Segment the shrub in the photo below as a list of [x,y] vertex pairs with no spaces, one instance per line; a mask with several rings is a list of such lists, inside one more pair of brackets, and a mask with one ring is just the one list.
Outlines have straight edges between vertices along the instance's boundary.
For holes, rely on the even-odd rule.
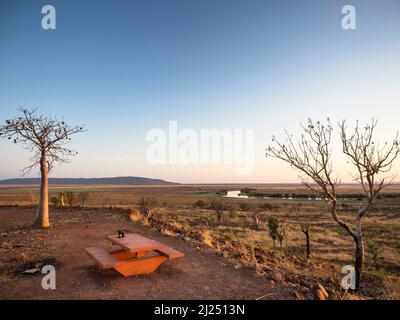
[[130,209],[130,211],[129,216],[131,221],[136,222],[141,220],[142,218],[142,216],[139,210],[135,209]]
[[138,202],[140,213],[147,218],[151,218],[154,212],[157,205],[158,204],[156,200],[151,198],[143,198]]
[[238,216],[237,213],[236,208],[232,206],[230,207],[228,213],[229,211],[229,217],[232,219],[237,217]]
[[222,202],[217,201],[213,201],[210,206],[211,209],[215,210],[217,218],[218,223],[221,225],[224,223],[224,210],[226,210],[226,205]]
[[193,206],[196,208],[199,208],[204,209],[206,206],[206,202],[203,200],[199,200],[195,202]]
[[63,195],[66,202],[70,207],[74,206],[75,202],[75,193],[72,191],[67,191],[66,193],[65,191]]
[[372,258],[372,260],[374,264],[375,269],[377,270],[379,269],[379,265],[378,263],[380,254],[382,253],[382,249],[380,245],[376,243],[368,243],[367,248]]
[[226,233],[224,236],[225,240],[232,241],[234,239],[234,235],[231,233]]
[[165,228],[164,227],[161,231],[161,232],[164,236],[171,237],[177,237],[177,234],[174,232]]
[[89,193],[87,192],[80,192],[77,197],[76,201],[80,206],[85,207],[90,197]]
[[202,240],[205,245],[209,247],[211,247],[213,246],[212,241],[213,240],[212,235],[210,230],[204,230],[202,233]]
[[51,204],[55,206],[57,206],[61,205],[61,199],[57,196],[53,197],[50,199]]
[[276,246],[276,241],[277,239],[280,243],[280,247],[282,247],[282,243],[285,237],[285,231],[284,227],[280,225],[278,220],[276,218],[272,217],[271,216],[268,220],[268,223],[269,233],[273,241],[274,247]]

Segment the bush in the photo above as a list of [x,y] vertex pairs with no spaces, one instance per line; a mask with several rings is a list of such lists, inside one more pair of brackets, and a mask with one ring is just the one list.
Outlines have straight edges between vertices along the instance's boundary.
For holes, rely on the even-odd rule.
[[213,242],[213,238],[210,230],[204,230],[202,233],[202,240],[205,245],[209,247],[212,247],[213,245],[212,240]]
[[65,191],[63,195],[66,202],[70,207],[74,206],[75,202],[75,193],[71,191],[67,191],[66,193]]
[[236,218],[238,216],[237,213],[236,209],[234,207],[230,207],[228,213],[229,211],[229,217],[232,219]]
[[283,226],[279,225],[279,221],[275,218],[274,217],[270,217],[268,220],[268,223],[269,233],[273,241],[274,247],[276,246],[275,242],[277,239],[280,243],[280,247],[282,247],[282,243],[285,237],[285,230]]
[[232,241],[234,239],[234,235],[231,233],[226,233],[224,236],[225,240]]
[[136,222],[140,221],[142,218],[142,216],[140,212],[138,211],[140,210],[134,209],[130,209],[130,211],[129,216],[131,221]]
[[149,198],[143,198],[138,202],[140,212],[144,217],[148,218],[148,219],[152,217],[156,208],[158,204],[158,203],[155,199]]
[[367,244],[367,249],[370,254],[376,270],[379,270],[379,257],[382,252],[383,251],[381,246],[379,244],[371,242]]
[[203,200],[199,200],[197,201],[192,205],[196,208],[204,209],[206,206],[206,202]]
[[53,196],[50,200],[51,204],[55,206],[57,206],[61,205],[61,201],[60,197],[56,196],[54,198]]

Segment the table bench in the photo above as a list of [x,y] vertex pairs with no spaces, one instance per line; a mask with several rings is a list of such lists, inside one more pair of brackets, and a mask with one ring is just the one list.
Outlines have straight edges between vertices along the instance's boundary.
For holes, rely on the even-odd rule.
[[113,245],[119,246],[119,248],[110,252],[101,247],[91,247],[85,248],[85,252],[94,260],[101,269],[114,269],[126,277],[134,275],[151,273],[155,271],[161,264],[169,259],[175,259],[184,257],[184,254],[159,242],[147,238],[135,233],[130,233],[119,239],[117,236],[108,236],[107,239],[111,241]]

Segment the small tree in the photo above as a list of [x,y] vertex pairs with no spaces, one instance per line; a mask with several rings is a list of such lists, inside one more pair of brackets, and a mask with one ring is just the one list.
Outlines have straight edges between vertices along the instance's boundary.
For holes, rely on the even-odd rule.
[[75,201],[76,197],[74,192],[72,191],[67,191],[63,193],[63,197],[68,205],[70,206],[68,207],[73,207],[75,205]]
[[70,141],[72,135],[84,131],[83,126],[71,126],[65,123],[64,120],[58,120],[55,118],[36,114],[37,109],[30,111],[25,108],[19,108],[20,116],[6,121],[5,125],[0,126],[0,137],[6,138],[14,143],[21,143],[27,149],[33,153],[31,159],[31,165],[27,167],[23,170],[23,175],[29,172],[35,167],[39,166],[41,179],[39,206],[35,220],[35,224],[44,228],[49,227],[48,196],[48,174],[53,168],[55,163],[62,163],[69,162],[69,157],[78,154],[73,150],[65,148],[66,142]]
[[252,217],[253,227],[255,230],[259,230],[260,228],[261,223],[259,219],[258,214],[259,213],[257,209],[254,209],[253,212]]
[[377,270],[379,269],[379,265],[378,260],[379,262],[379,257],[381,254],[383,250],[383,249],[378,243],[374,242],[370,242],[367,244],[367,248],[371,256],[372,260],[374,264],[375,269]]
[[277,219],[273,217],[269,217],[268,219],[268,223],[269,233],[273,241],[274,248],[275,246],[276,248],[276,241],[278,238],[278,233],[279,223]]
[[367,199],[366,203],[362,204],[358,210],[354,229],[337,215],[338,202],[336,190],[339,183],[338,179],[333,178],[331,142],[333,128],[328,118],[326,124],[309,120],[307,126],[302,126],[304,133],[297,143],[286,130],[286,143],[279,142],[274,136],[273,140],[274,146],[267,147],[267,155],[277,158],[289,164],[306,176],[301,180],[309,189],[323,197],[328,203],[331,216],[354,240],[356,249],[355,254],[356,289],[360,287],[364,257],[364,250],[362,234],[362,219],[371,208],[381,190],[393,182],[394,177],[379,177],[380,174],[388,173],[391,169],[394,161],[400,153],[400,148],[397,134],[391,143],[386,143],[382,146],[372,140],[377,122],[373,120],[362,128],[357,123],[352,132],[348,135],[345,121],[339,122],[343,152],[350,160],[356,170],[354,178],[361,186]]
[[52,205],[57,206],[61,205],[61,202],[59,197],[57,196],[55,196],[51,198],[50,201]]
[[277,230],[277,237],[280,244],[280,248],[282,248],[284,238],[285,240],[286,238],[286,231],[284,226],[280,224],[279,223]]
[[204,209],[206,206],[206,202],[203,200],[198,200],[192,205],[196,208]]
[[215,210],[217,217],[218,224],[221,225],[224,223],[224,210],[226,210],[226,205],[222,202],[217,201],[213,201],[211,204],[211,209]]
[[296,217],[297,222],[300,227],[302,233],[304,234],[305,238],[305,242],[306,256],[308,260],[311,256],[311,253],[310,228],[311,223],[310,219],[309,214],[305,213],[301,213],[300,211],[294,210]]
[[229,217],[232,219],[236,218],[238,215],[237,211],[238,209],[238,205],[234,204],[230,205],[229,205],[228,209],[229,213]]

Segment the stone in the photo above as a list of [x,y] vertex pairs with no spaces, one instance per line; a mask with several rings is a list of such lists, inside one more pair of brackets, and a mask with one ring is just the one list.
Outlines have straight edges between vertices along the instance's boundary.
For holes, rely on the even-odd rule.
[[278,282],[278,283],[283,281],[284,277],[281,273],[277,272],[273,272],[275,273],[272,273],[271,278],[273,281]]
[[23,272],[23,274],[33,274],[38,272],[41,270],[38,268],[31,268],[33,269],[28,269]]
[[317,300],[326,300],[329,296],[328,292],[326,290],[322,285],[318,283],[315,289],[314,298]]
[[296,298],[296,300],[304,300],[304,296],[302,294],[295,290],[292,290],[291,293],[292,296]]

